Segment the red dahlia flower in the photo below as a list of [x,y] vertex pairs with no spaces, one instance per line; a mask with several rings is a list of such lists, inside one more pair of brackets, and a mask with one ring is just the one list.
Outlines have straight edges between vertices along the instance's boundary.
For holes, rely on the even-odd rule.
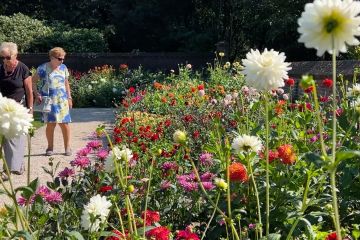
[[246,182],[248,179],[248,177],[246,169],[244,165],[240,163],[236,162],[233,162],[229,167],[230,180],[236,182]]
[[331,88],[333,84],[333,81],[331,79],[327,78],[322,81],[322,85],[328,88]]
[[146,237],[151,239],[158,240],[169,240],[171,231],[166,227],[160,226],[155,228],[154,228],[146,232]]

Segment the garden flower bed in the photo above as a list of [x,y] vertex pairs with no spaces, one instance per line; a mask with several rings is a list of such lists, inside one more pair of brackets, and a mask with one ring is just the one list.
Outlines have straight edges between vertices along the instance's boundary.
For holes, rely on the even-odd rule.
[[[107,132],[100,126],[96,131],[98,137],[79,150],[71,163],[72,167],[61,170],[55,180],[46,186],[38,186],[36,179],[26,187],[17,190],[21,196],[14,205],[0,208],[0,236],[7,238],[16,236],[31,239],[207,239],[358,239],[360,235],[360,205],[359,198],[360,184],[359,145],[360,87],[355,78],[351,80],[338,78],[335,74],[317,82],[310,76],[304,75],[300,83],[305,94],[294,100],[291,89],[295,81],[286,74],[291,66],[285,62],[285,54],[266,49],[262,52],[253,49],[241,62],[223,62],[222,53],[218,53],[215,64],[208,68],[206,76],[193,72],[190,64],[179,67],[178,73],[163,74],[159,72],[157,81],[144,80],[149,84],[140,84],[125,88],[120,102],[116,102],[118,109],[115,125],[112,132]],[[320,5],[328,10],[336,9],[338,14],[358,25],[358,17],[351,12],[353,1],[326,1],[316,0],[314,4],[308,4],[299,23],[302,36],[300,40],[312,47],[317,47],[317,42],[308,42],[306,24],[308,19],[317,22],[306,15]],[[335,53],[345,49],[326,44],[317,49],[321,55],[325,51]],[[327,28],[328,34],[337,39],[338,45],[345,44],[341,38]],[[319,84],[328,89],[325,95],[317,95]],[[331,15],[323,17],[327,21],[337,17]],[[100,141],[100,137],[107,138],[107,145]],[[348,25],[351,37],[360,33],[350,31]],[[285,93],[286,84],[290,91]]]

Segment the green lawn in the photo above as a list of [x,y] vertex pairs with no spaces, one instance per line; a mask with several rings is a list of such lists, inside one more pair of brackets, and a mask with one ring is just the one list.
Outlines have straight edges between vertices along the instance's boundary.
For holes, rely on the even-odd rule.
[[35,129],[37,129],[44,125],[45,124],[41,122],[41,113],[39,112],[34,112],[33,117],[34,115],[34,118],[33,125]]

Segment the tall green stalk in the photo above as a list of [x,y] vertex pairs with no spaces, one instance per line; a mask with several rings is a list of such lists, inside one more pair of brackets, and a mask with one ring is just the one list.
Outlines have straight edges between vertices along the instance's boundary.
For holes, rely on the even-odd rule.
[[333,113],[332,140],[332,151],[331,162],[333,166],[330,170],[329,174],[330,176],[330,181],[332,193],[332,198],[334,213],[334,222],[336,230],[337,238],[339,240],[341,240],[341,233],[340,220],[338,208],[336,188],[336,172],[337,166],[335,166],[336,156],[336,142],[337,144],[336,135],[336,128],[337,124],[336,113],[337,108],[336,83],[336,54],[334,40],[334,36],[332,36],[332,44],[333,48],[332,59],[332,76],[333,80],[332,93],[333,97],[332,102]]
[[269,171],[269,118],[268,114],[269,110],[268,101],[268,97],[266,93],[265,96],[265,111],[266,135],[266,233],[267,239],[269,235],[270,215],[270,199],[269,195],[270,190]]
[[[250,159],[247,159],[248,161],[248,165],[250,176],[254,189],[256,199],[257,207],[258,220],[260,227],[260,238],[262,238],[262,224],[261,213],[260,204],[259,195],[256,184],[255,179],[252,168],[251,164]],[[248,156],[246,157],[248,158]]]

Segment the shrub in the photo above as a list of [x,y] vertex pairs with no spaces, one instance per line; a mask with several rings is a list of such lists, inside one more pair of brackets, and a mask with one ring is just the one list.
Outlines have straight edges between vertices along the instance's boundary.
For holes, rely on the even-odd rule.
[[18,44],[20,52],[46,52],[55,46],[61,46],[68,52],[103,52],[108,50],[107,44],[103,33],[97,29],[73,28],[60,22],[53,23],[52,25],[46,24],[42,21],[30,17],[20,13],[9,16],[0,16],[0,41],[10,41]]
[[49,35],[52,31],[52,29],[44,24],[43,22],[36,19],[33,19],[23,14],[19,13],[9,17],[7,16],[0,16],[0,41],[9,41],[17,43],[19,47],[19,52],[25,52],[31,49],[32,44],[36,39],[45,37]]

